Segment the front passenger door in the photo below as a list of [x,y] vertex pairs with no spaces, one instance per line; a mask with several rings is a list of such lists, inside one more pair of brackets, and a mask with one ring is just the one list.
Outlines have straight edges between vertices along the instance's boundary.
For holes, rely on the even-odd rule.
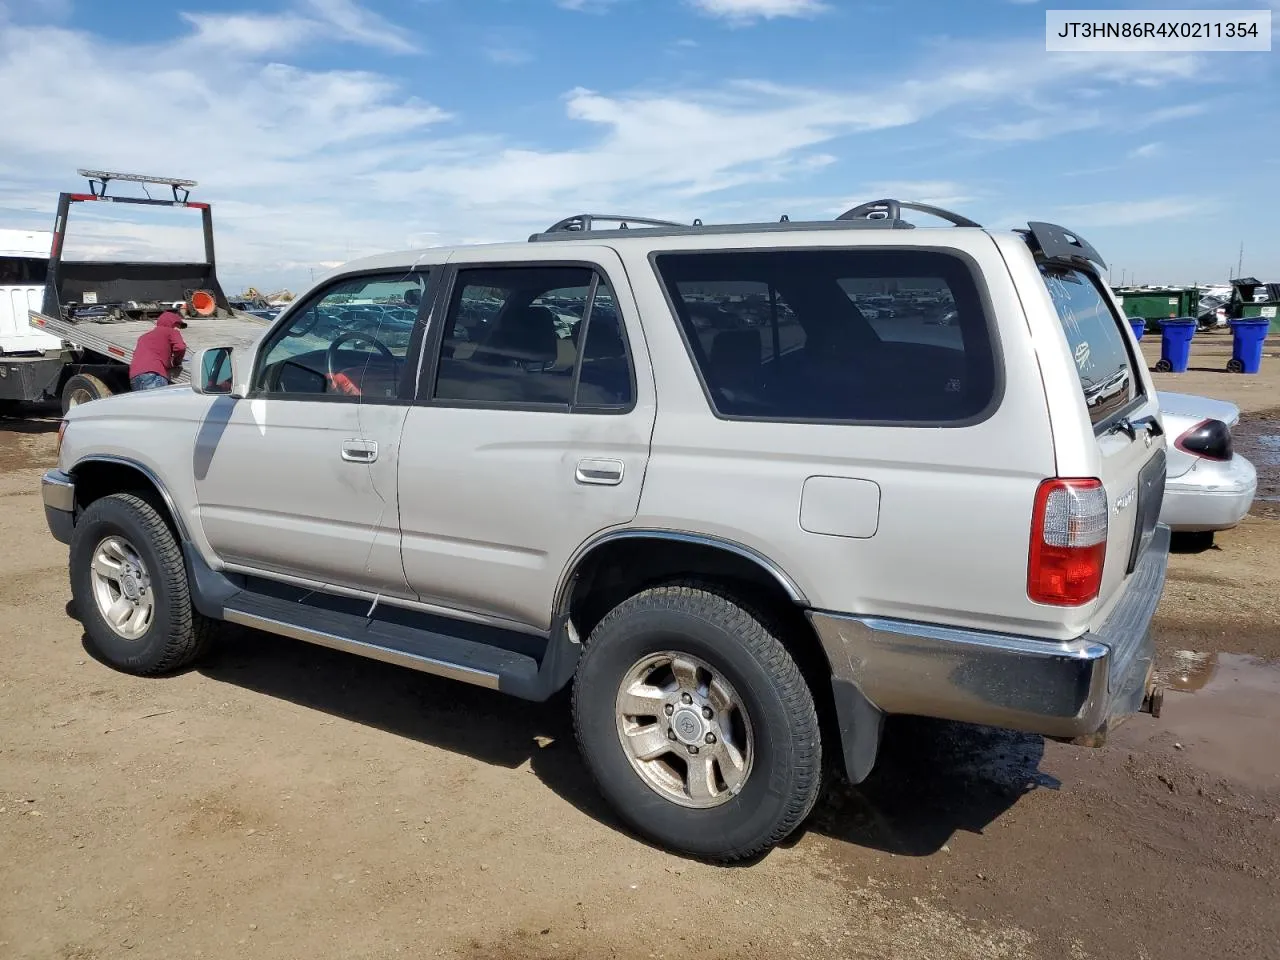
[[206,425],[195,470],[200,523],[214,552],[233,569],[403,597],[410,595],[400,558],[396,468],[399,439],[416,370],[415,336],[423,303],[429,299],[429,275],[424,271],[400,271],[344,277],[320,290],[281,319],[259,348],[248,396],[231,404],[224,423]]

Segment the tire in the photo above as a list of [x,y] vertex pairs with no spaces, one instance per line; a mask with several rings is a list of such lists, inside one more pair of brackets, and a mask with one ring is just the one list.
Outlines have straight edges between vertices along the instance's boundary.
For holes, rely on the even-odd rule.
[[[592,631],[578,666],[573,695],[574,724],[580,751],[599,789],[623,820],[639,834],[664,847],[712,861],[729,862],[755,857],[790,835],[810,813],[819,796],[823,774],[821,733],[814,700],[799,668],[766,620],[714,586],[679,582],[646,590],[617,605]],[[722,684],[715,689],[732,692],[741,709],[715,712],[710,699],[662,716],[651,714],[655,748],[671,751],[655,762],[634,761],[624,742],[624,727],[639,732],[649,723],[621,719],[620,690],[637,668],[670,652],[680,656],[685,667],[700,661]],[[685,765],[689,759],[680,750],[696,755],[697,769],[710,769],[719,792],[712,805],[694,806],[693,790],[681,801],[641,770]],[[729,786],[723,759],[713,769],[700,766],[736,741],[747,772],[735,789]],[[698,730],[700,710],[726,727],[712,726],[710,719]],[[726,700],[709,692],[717,711]],[[700,744],[716,742],[714,730],[724,742],[716,748]],[[683,740],[671,740],[680,722]]]
[[[206,649],[217,623],[197,613],[192,606],[182,552],[167,523],[152,505],[134,494],[115,494],[93,501],[76,524],[70,547],[69,561],[72,598],[93,654],[122,672],[140,675],[157,675],[180,670],[195,661]],[[100,598],[104,587],[94,569],[95,559],[104,549],[112,560],[128,554],[139,561],[144,576],[132,578],[132,590],[117,576],[116,588],[108,592],[128,601],[126,594],[138,595],[140,603],[150,602],[152,611],[136,637],[127,637],[108,623]]]
[[1232,358],[1227,362],[1226,367],[1227,372],[1234,373],[1242,373],[1244,369],[1244,365],[1242,361],[1236,358]]
[[1207,551],[1213,547],[1215,540],[1215,531],[1182,531],[1172,533],[1173,546],[1178,552],[1197,553]]
[[112,395],[112,391],[106,383],[96,376],[80,373],[72,376],[65,382],[61,395],[62,412],[65,414],[73,407],[82,403],[104,398]]
[[1170,361],[1163,359],[1156,361],[1153,369],[1157,372],[1170,372],[1172,369],[1172,365]]

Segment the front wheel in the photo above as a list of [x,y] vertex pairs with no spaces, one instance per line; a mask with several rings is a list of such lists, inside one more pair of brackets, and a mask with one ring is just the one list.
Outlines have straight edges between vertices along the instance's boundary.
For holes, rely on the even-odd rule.
[[70,577],[73,601],[93,652],[108,664],[129,674],[152,675],[178,670],[195,660],[207,644],[215,624],[193,610],[182,552],[164,519],[148,501],[131,494],[114,494],[92,502],[76,524],[69,552]]
[[668,848],[711,860],[732,861],[757,856],[792,833],[811,812],[822,783],[822,744],[814,699],[794,660],[771,628],[738,601],[708,586],[676,584],[646,590],[621,603],[593,630],[579,664],[574,690],[574,720],[580,749],[601,792],[633,830]]

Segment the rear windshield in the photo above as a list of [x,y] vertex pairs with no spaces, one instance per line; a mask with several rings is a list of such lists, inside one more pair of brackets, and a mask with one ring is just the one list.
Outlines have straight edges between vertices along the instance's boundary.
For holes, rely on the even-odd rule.
[[714,409],[720,416],[775,420],[953,424],[978,418],[994,401],[997,386],[996,365],[987,314],[975,280],[966,262],[951,254],[909,249],[887,251],[829,249],[659,254],[654,259]]
[[1135,376],[1127,338],[1120,325],[1120,319],[1111,308],[1094,276],[1078,269],[1041,266],[1042,273],[1071,348],[1082,390],[1093,423],[1097,424],[1123,409],[1143,393],[1141,379]]
[[6,257],[0,256],[0,286],[33,285],[44,285],[48,260],[41,258]]

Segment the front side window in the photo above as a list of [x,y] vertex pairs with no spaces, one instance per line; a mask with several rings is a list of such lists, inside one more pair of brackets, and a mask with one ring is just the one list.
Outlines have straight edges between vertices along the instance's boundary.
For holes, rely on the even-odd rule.
[[1092,422],[1097,424],[1130,404],[1142,391],[1141,380],[1134,376],[1127,338],[1099,286],[1099,281],[1084,271],[1045,265],[1040,269],[1067,338]]
[[339,282],[291,313],[287,322],[272,332],[263,347],[255,381],[255,391],[271,395],[344,397],[372,399],[395,399],[421,304],[426,300],[428,277],[423,273],[400,273],[349,278]]
[[446,323],[440,361],[432,395],[436,401],[560,407],[577,410],[628,408],[632,398],[632,378],[626,343],[612,290],[603,276],[588,267],[535,267],[463,269],[459,272]]
[[654,258],[716,413],[722,416],[774,420],[949,424],[973,420],[990,407],[997,392],[996,360],[987,312],[970,267],[957,256],[930,251],[825,249],[661,254]]

